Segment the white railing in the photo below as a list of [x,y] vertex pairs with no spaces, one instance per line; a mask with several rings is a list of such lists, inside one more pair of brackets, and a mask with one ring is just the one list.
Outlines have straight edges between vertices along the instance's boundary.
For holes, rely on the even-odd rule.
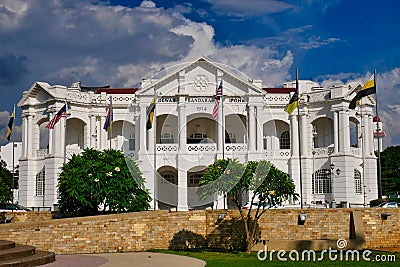
[[124,155],[133,159],[135,159],[136,154],[135,151],[126,151],[128,152],[124,152]]
[[278,149],[280,150],[270,151],[265,151],[265,154],[266,158],[271,159],[289,159],[291,154],[290,149]]
[[226,144],[225,147],[225,152],[247,152],[247,144],[243,144],[239,143],[237,144]]
[[350,150],[351,154],[358,156],[362,155],[361,154],[361,148],[359,148],[351,147]]
[[209,143],[207,144],[203,143],[201,144],[188,144],[187,147],[187,151],[190,152],[214,152],[218,149],[217,148],[215,143]]
[[323,147],[321,148],[315,148],[313,149],[313,153],[315,157],[323,157],[331,155],[334,151],[334,147]]
[[34,158],[38,158],[43,159],[48,155],[48,149],[41,149],[34,151],[33,156]]
[[156,147],[157,152],[178,152],[178,144],[157,144]]
[[285,105],[289,102],[290,98],[289,94],[284,95],[282,94],[268,94],[264,96],[264,103],[271,105]]
[[308,102],[321,102],[326,100],[331,99],[331,92],[329,91],[321,91],[323,92],[311,93],[307,96],[309,96]]

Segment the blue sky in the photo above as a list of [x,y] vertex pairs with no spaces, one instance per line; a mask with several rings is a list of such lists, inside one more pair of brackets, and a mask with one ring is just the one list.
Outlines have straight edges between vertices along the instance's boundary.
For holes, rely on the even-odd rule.
[[[0,6],[0,88],[2,95],[0,102],[0,145],[5,143],[5,133],[12,105],[18,102],[22,95],[35,81],[44,81],[53,84],[69,85],[76,80],[81,80],[83,85],[90,86],[110,85],[114,87],[131,87],[164,67],[193,60],[202,55],[219,62],[231,65],[254,79],[262,79],[265,86],[280,86],[286,81],[294,79],[295,67],[299,67],[300,79],[313,79],[325,86],[366,79],[375,68],[378,73],[378,88],[380,111],[387,136],[384,141],[385,146],[400,144],[399,100],[400,78],[400,54],[398,50],[400,42],[400,17],[397,13],[400,8],[400,2],[384,0],[380,1],[309,0],[289,1],[267,0],[220,0],[178,1],[158,0],[149,1],[129,0],[71,0],[67,1],[51,0],[1,0]],[[21,120],[17,114],[15,133],[19,137]]]

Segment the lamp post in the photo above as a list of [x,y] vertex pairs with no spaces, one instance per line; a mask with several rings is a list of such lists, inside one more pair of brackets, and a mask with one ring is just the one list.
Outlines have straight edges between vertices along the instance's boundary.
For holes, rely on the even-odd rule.
[[333,176],[334,178],[333,171],[335,166],[334,163],[331,163],[330,166],[330,174],[331,188],[332,192],[331,193],[331,202],[332,208],[335,208],[336,206],[334,192],[334,185]]

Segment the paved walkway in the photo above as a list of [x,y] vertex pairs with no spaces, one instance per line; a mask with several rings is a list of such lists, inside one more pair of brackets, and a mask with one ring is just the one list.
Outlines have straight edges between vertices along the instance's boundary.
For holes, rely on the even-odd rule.
[[160,266],[167,267],[205,267],[205,262],[201,260],[189,257],[167,254],[143,252],[138,252],[136,253],[116,253],[94,254],[89,255],[87,254],[61,255],[56,255],[56,261],[42,266],[47,267],[96,267],[100,266],[105,267],[156,267]]

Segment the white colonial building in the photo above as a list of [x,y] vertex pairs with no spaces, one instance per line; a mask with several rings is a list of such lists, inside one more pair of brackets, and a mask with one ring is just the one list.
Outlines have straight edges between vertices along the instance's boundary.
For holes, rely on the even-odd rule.
[[[298,117],[297,110],[290,115],[283,111],[295,86],[295,81],[285,83],[282,88],[263,88],[262,81],[252,80],[230,67],[201,58],[195,61],[175,68],[154,79],[143,80],[139,88],[93,88],[81,86],[79,82],[68,87],[37,82],[25,93],[18,105],[22,108],[23,132],[20,166],[20,196],[19,203],[28,207],[55,207],[57,203],[57,178],[66,153],[66,159],[88,147],[100,149],[114,148],[122,150],[137,161],[153,198],[153,208],[176,208],[182,210],[212,206],[223,209],[225,202],[220,196],[213,196],[206,202],[200,202],[196,193],[198,182],[207,165],[219,158],[236,158],[243,162],[250,160],[269,160],[292,177],[296,185],[296,190],[300,195],[300,168],[302,176],[303,200],[304,205],[324,204],[363,205],[377,197],[377,172],[374,146],[373,99],[369,97],[363,98],[362,107],[355,110],[348,110],[349,102],[354,95],[354,84],[321,88],[317,82],[303,80],[299,81],[301,98]],[[68,116],[57,123],[53,131],[44,128],[66,101],[69,105]],[[223,80],[223,98],[216,121],[212,116],[216,88]],[[107,132],[103,128],[111,96],[114,114],[111,141]],[[155,122],[151,129],[146,131],[146,109],[156,96]]]

